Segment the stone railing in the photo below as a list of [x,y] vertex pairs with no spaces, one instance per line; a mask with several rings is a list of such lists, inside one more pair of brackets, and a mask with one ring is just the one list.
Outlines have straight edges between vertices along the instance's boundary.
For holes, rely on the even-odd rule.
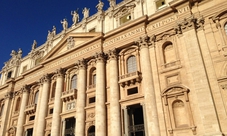
[[177,60],[175,61],[163,64],[164,69],[165,68],[168,68],[173,66],[180,65],[180,60]]
[[144,124],[138,124],[140,125],[129,126],[128,129],[129,132],[137,132],[144,131]]
[[119,82],[122,87],[126,86],[127,84],[129,86],[131,84],[135,84],[137,82],[141,82],[142,79],[141,74],[139,71],[134,71],[136,72],[128,73],[124,75],[119,76]]
[[96,84],[91,84],[93,85],[90,85],[86,88],[89,89],[87,90],[92,89],[96,87]]
[[67,135],[70,134],[68,135],[73,135],[74,133],[74,128],[68,128],[70,129],[65,129],[65,134]]
[[29,115],[27,114],[31,114],[35,113],[36,109],[36,104],[30,104],[32,105],[27,105],[25,111],[26,114]]
[[70,90],[63,92],[62,93],[62,97],[61,98],[64,102],[76,99],[77,93],[77,89],[70,89]]

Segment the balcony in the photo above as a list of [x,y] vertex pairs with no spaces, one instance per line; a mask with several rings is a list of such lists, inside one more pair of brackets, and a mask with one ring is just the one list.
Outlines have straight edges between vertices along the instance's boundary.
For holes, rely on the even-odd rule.
[[119,78],[119,82],[122,87],[125,87],[126,85],[129,86],[131,84],[135,84],[137,82],[141,82],[142,79],[141,74],[139,71],[135,71],[135,72],[124,74],[126,75],[121,75]]
[[96,87],[96,84],[91,84],[93,85],[89,85],[87,88],[88,90],[93,89]]
[[61,98],[63,102],[64,100],[64,102],[76,99],[77,95],[77,89],[73,89],[63,92],[62,93],[62,97]]
[[32,105],[27,105],[25,111],[26,114],[29,115],[27,114],[31,114],[35,113],[36,109],[36,104],[30,104]]

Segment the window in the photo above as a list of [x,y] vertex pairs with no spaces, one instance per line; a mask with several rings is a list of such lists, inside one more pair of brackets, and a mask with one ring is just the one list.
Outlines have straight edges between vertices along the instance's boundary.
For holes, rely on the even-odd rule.
[[39,58],[35,60],[35,66],[39,64],[41,62],[41,58]]
[[7,79],[8,79],[12,77],[12,71],[9,71],[7,75]]
[[88,132],[88,136],[95,136],[95,126],[93,125],[89,127]]
[[34,115],[29,117],[29,121],[31,121],[35,119],[35,116]]
[[138,71],[137,70],[136,58],[133,54],[133,56],[130,56],[127,60],[127,73],[130,73]]
[[131,88],[127,90],[127,95],[137,94],[138,92],[138,88],[136,86],[135,88]]
[[90,32],[96,32],[96,29],[94,28],[90,30],[88,31]]
[[15,111],[19,111],[20,107],[21,99],[20,96],[17,100],[16,104]]
[[96,83],[96,70],[97,69],[93,68],[89,71],[91,71],[90,76],[90,85],[95,85]]
[[131,20],[131,14],[128,14],[120,18],[120,25],[125,23]]
[[71,79],[71,89],[76,89],[77,87],[77,75],[74,75]]
[[227,22],[224,27],[224,29],[227,36]]
[[39,92],[38,90],[35,94],[34,100],[34,104],[38,104],[38,100]]
[[166,0],[158,0],[157,2],[156,0],[156,5],[157,9],[160,9],[166,6],[165,1]]
[[49,110],[49,114],[53,114],[53,110],[55,109],[52,108]]
[[27,66],[28,65],[24,66],[22,72],[25,72],[27,70]]
[[94,74],[93,77],[93,84],[96,84],[96,74]]
[[165,63],[175,62],[176,60],[176,54],[175,53],[173,44],[170,42],[168,42],[164,44],[163,49],[164,63],[167,64]]
[[54,98],[55,96],[56,86],[56,82],[54,82],[52,86],[52,89],[51,98]]
[[89,97],[89,104],[94,103],[95,103],[96,100],[95,97],[91,97],[90,99]]

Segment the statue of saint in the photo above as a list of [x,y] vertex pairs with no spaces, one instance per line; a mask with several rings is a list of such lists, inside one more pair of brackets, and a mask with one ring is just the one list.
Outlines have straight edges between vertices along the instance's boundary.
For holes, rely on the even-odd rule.
[[68,27],[68,23],[66,19],[63,19],[63,21],[61,21],[62,27],[63,25],[63,30],[66,30]]
[[89,10],[91,10],[85,7],[82,12],[84,16],[84,20],[85,19],[89,17]]
[[37,44],[36,40],[34,40],[32,46],[32,50],[34,50],[37,46]]
[[56,34],[56,27],[54,25],[52,31],[52,36],[54,37]]
[[47,40],[49,40],[51,35],[51,32],[48,30]]
[[103,10],[104,3],[100,0],[99,1],[99,2],[97,6],[96,7],[99,12]]
[[71,25],[74,25],[79,22],[79,18],[78,9],[75,11],[71,11],[71,15],[74,17],[72,18],[73,24]]
[[108,0],[109,2],[110,7],[114,7],[116,4],[116,0]]

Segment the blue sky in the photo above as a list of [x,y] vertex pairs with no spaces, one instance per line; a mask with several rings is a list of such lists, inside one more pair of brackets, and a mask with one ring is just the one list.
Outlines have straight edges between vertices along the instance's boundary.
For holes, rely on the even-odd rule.
[[[62,32],[62,26],[60,21],[66,18],[68,21],[70,27],[72,23],[72,17],[71,12],[79,8],[80,18],[82,20],[82,9],[85,7],[90,8],[90,16],[97,12],[96,6],[100,0],[64,0],[66,1],[60,0],[0,0],[0,71],[4,65],[4,62],[8,61],[11,57],[10,54],[12,50],[18,51],[19,48],[21,48],[23,52],[23,56],[25,56],[31,51],[31,47],[34,39],[36,40],[39,46],[46,42],[47,34],[48,34],[48,30],[52,30],[53,25],[56,26],[57,33]],[[108,0],[102,0],[104,3],[104,10],[106,10],[109,6]],[[117,3],[121,2],[123,0],[117,0]]]

